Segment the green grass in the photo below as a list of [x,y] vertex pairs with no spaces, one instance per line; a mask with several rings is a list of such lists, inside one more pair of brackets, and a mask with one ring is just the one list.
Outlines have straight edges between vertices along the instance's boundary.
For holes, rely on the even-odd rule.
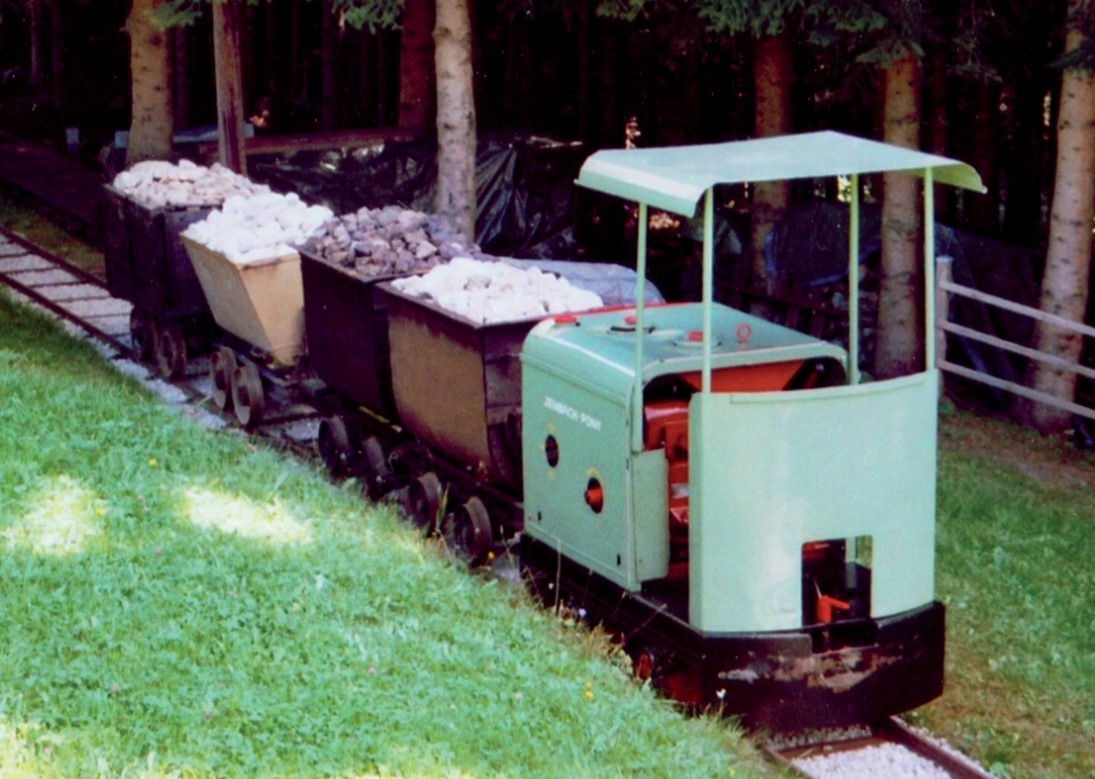
[[1063,445],[1009,425],[955,414],[943,422],[938,530],[938,593],[948,606],[948,687],[943,699],[918,713],[918,719],[982,761],[1001,777],[1095,777],[1095,460]]
[[105,282],[105,271],[103,253],[83,242],[75,239],[55,224],[43,218],[26,202],[26,198],[0,186],[0,225],[54,254],[64,257],[66,261]]
[[569,626],[488,577],[469,575],[395,519],[392,509],[367,505],[351,485],[335,486],[309,466],[231,434],[209,432],[159,403],[92,351],[0,294],[0,752],[0,775],[7,777],[632,777],[762,776],[772,772],[727,723],[684,718],[626,675],[599,635]]

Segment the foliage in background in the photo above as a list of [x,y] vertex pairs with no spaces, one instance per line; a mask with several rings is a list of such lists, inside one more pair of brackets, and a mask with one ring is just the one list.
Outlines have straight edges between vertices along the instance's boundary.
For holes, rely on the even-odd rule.
[[114,370],[86,344],[74,342],[43,318],[14,307],[0,294],[0,553],[0,775],[37,777],[175,777],[336,776],[497,777],[548,776],[749,777],[767,773],[726,723],[682,718],[648,689],[635,685],[606,653],[602,637],[557,620],[488,577],[466,574],[396,521],[390,508],[366,504],[352,484],[335,487],[310,467],[231,434],[212,434],[161,404]]
[[[399,27],[403,8],[404,0],[313,0],[329,4],[331,12],[338,16],[340,24],[344,24],[357,29],[367,27],[374,32],[378,29],[395,29]],[[193,24],[203,14],[210,3],[218,0],[169,0],[154,13],[157,22],[164,28],[184,27]],[[264,0],[237,0],[248,5],[257,5]]]

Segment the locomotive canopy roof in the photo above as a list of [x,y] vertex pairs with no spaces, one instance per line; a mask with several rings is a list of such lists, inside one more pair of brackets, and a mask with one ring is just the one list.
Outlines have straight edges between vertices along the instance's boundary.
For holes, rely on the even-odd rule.
[[689,217],[696,213],[698,203],[706,190],[715,185],[899,171],[920,175],[929,168],[936,182],[981,192],[985,189],[976,171],[967,164],[948,158],[831,131],[815,132],[725,143],[659,148],[602,150],[591,155],[581,168],[577,184]]
[[[701,197],[704,229],[702,258],[704,315],[703,334],[703,393],[710,392],[710,340],[713,291],[713,193],[715,185],[738,183],[857,175],[866,173],[903,172],[922,176],[927,180],[981,192],[986,191],[975,169],[960,161],[832,131],[815,132],[717,144],[641,149],[603,150],[592,154],[582,166],[577,184],[639,203],[638,268],[640,278],[645,277],[647,224],[646,211],[650,206],[688,217],[696,216]],[[924,224],[925,355],[929,371],[934,365],[934,220],[926,217]],[[849,341],[847,373],[850,384],[859,383],[859,284],[849,284]],[[848,279],[857,278],[859,217],[859,186],[851,187]],[[933,186],[924,186],[923,213],[933,214]],[[641,291],[637,291],[637,318],[641,331],[644,304]],[[641,365],[643,339],[639,339],[635,364]]]

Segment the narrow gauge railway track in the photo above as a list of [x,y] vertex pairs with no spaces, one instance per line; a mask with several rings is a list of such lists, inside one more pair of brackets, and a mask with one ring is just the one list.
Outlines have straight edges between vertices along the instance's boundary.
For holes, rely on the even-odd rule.
[[769,741],[763,745],[764,751],[774,760],[799,775],[813,779],[967,779],[994,779],[992,775],[968,758],[923,732],[909,726],[895,717],[870,726],[861,726],[799,739],[783,738]]
[[[24,299],[56,316],[73,332],[84,335],[102,346],[102,351],[122,371],[133,375],[170,403],[186,407],[190,413],[208,426],[222,428],[232,425],[234,417],[221,411],[209,400],[208,357],[200,356],[189,361],[184,375],[171,381],[157,376],[153,368],[141,365],[135,357],[130,331],[131,303],[111,296],[101,280],[32,242],[0,226],[0,282]],[[262,422],[249,432],[274,445],[314,459],[314,441],[319,413],[315,408],[274,392],[268,400],[271,406]]]

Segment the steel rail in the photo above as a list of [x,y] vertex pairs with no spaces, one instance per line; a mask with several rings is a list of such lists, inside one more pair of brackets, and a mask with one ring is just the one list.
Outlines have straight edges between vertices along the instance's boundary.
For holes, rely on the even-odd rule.
[[[13,277],[12,272],[0,271],[0,279],[4,284],[35,303],[66,320],[84,329],[88,334],[108,345],[120,354],[128,354],[130,350],[129,346],[116,337],[108,333],[45,294],[42,289],[64,285],[50,284],[31,286],[23,283]],[[0,234],[10,242],[17,245],[26,251],[28,255],[37,257],[53,265],[74,277],[78,283],[92,285],[105,291],[105,286],[100,279],[39,246],[1,226]]]
[[[82,329],[91,337],[103,343],[115,352],[114,359],[125,358],[134,359],[132,348],[128,343],[98,327],[86,317],[66,306],[70,303],[111,297],[102,280],[33,242],[0,226],[0,236],[24,250],[28,256],[40,259],[53,267],[14,271],[0,270],[0,283],[61,319]],[[315,459],[310,442],[302,443],[282,434],[286,425],[317,417],[319,412],[310,406],[307,411],[300,410],[304,403],[285,403],[281,409],[275,408],[249,432],[278,447]],[[102,298],[86,296],[59,301],[49,297],[48,290],[61,286],[71,286],[73,282],[28,285],[13,276],[26,272],[42,272],[50,269],[61,270],[73,277],[76,283],[92,286],[104,293]],[[160,376],[159,380],[180,390],[189,404],[200,405],[204,410],[231,425],[235,423],[235,416],[216,407],[198,385],[203,374],[189,372],[173,381]]]
[[[814,755],[836,752],[850,753],[879,747],[889,744],[903,747],[913,754],[937,767],[953,779],[995,779],[995,777],[972,760],[925,733],[911,727],[895,716],[873,724],[849,728],[845,733],[820,733],[815,741],[804,736],[806,743],[786,742],[781,735],[761,743],[762,752],[773,761],[798,776],[810,777],[815,776],[794,763],[796,759]],[[841,769],[841,775],[851,775],[851,770],[845,767]]]

